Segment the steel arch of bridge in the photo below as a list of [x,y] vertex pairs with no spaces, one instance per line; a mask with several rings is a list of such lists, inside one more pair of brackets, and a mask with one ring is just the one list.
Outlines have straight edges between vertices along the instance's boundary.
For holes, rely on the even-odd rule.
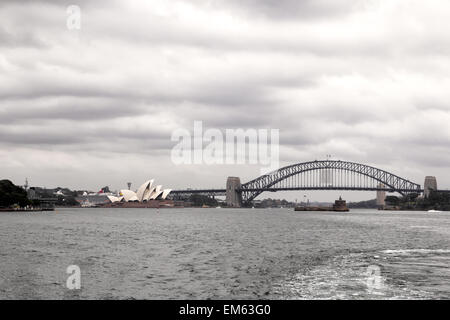
[[357,163],[338,160],[316,160],[287,166],[279,169],[269,174],[261,176],[242,185],[239,191],[242,195],[242,199],[244,203],[248,203],[254,199],[263,192],[268,191],[299,190],[381,190],[377,187],[363,187],[351,183],[345,186],[327,185],[325,186],[321,183],[317,184],[317,181],[307,184],[295,185],[295,181],[289,185],[282,187],[276,187],[277,184],[294,176],[303,174],[312,171],[329,170],[336,172],[348,174],[354,174],[374,180],[386,186],[380,189],[391,192],[398,192],[402,194],[417,192],[421,192],[421,186],[415,183],[383,170],[367,165]]

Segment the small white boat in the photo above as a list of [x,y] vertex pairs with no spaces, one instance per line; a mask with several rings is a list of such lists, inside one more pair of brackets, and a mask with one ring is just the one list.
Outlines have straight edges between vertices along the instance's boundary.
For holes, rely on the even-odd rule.
[[89,208],[96,207],[96,205],[88,200],[86,200],[81,203],[81,207],[85,208]]
[[439,213],[443,211],[433,210],[429,210],[426,212],[431,213]]

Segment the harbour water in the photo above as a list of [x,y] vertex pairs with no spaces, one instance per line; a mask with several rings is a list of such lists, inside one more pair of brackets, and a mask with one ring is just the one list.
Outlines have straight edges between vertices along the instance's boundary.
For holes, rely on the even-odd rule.
[[[365,210],[352,210],[348,213],[328,212],[295,212],[291,209],[83,209],[58,209],[54,212],[0,214],[0,299],[265,299],[450,299],[450,212],[437,213]],[[70,290],[66,287],[67,269],[71,265],[78,265],[81,271],[81,290]]]

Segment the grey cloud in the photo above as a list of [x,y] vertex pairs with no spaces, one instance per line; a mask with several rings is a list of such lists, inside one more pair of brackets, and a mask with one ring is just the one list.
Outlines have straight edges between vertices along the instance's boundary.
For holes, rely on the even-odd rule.
[[9,146],[18,145],[34,147],[38,147],[51,150],[58,145],[61,150],[71,151],[105,151],[113,153],[119,153],[134,152],[142,154],[150,154],[157,150],[169,150],[172,146],[170,143],[170,131],[162,131],[155,128],[149,128],[145,130],[135,128],[127,129],[104,126],[97,128],[73,125],[65,131],[63,126],[53,126],[50,124],[45,127],[38,126],[29,128],[24,127],[19,130],[9,127],[4,127],[0,129],[0,135],[2,138],[0,145]]
[[[288,18],[293,19],[309,19],[328,18],[348,14],[357,8],[356,6],[358,2],[354,0],[336,0],[332,1],[320,0],[230,0],[232,1],[227,1],[225,6],[229,5],[236,10],[241,10],[250,16],[262,16],[277,19],[284,19]],[[224,2],[215,0],[207,2],[219,8],[224,8]]]
[[15,32],[11,30],[8,30],[0,25],[0,47],[13,47],[11,48],[20,47],[31,47],[44,48],[48,46],[45,41],[34,33],[30,31],[19,32]]
[[50,133],[43,131],[46,129],[41,128],[36,132],[26,130],[17,132],[9,132],[3,128],[0,131],[0,135],[2,138],[2,144],[33,145],[60,145],[75,144],[79,144],[87,140],[86,138],[80,135],[76,135],[63,133],[55,134],[57,133]]
[[[126,178],[142,179],[142,173],[176,172],[176,177],[166,177],[180,187],[187,186],[196,176],[199,185],[221,186],[227,175],[241,175],[243,180],[257,176],[258,166],[175,166],[170,160],[170,151],[175,143],[169,139],[173,130],[181,128],[191,131],[194,120],[203,121],[204,128],[280,129],[281,162],[286,164],[322,158],[330,153],[339,158],[371,164],[422,180],[430,171],[441,177],[441,183],[450,185],[448,174],[450,134],[448,127],[450,108],[447,103],[450,62],[447,55],[447,34],[444,21],[432,21],[429,7],[418,1],[411,1],[406,9],[393,4],[386,9],[381,2],[374,1],[384,10],[357,4],[353,1],[208,1],[199,0],[187,4],[161,1],[138,11],[126,2],[74,2],[82,7],[83,28],[76,34],[65,29],[65,4],[48,1],[2,2],[0,37],[2,49],[0,55],[0,175],[22,180],[24,175],[46,179],[62,166],[67,174],[66,179],[43,182],[84,187],[87,180],[94,186],[116,174],[118,183]],[[222,13],[231,15],[237,25],[220,25]],[[94,179],[90,171],[98,162],[104,167]],[[450,12],[450,7],[441,1],[440,12]],[[178,11],[184,5],[193,10]],[[158,15],[157,9],[170,13]],[[411,23],[404,15],[414,17]]]
[[138,105],[128,105],[126,100],[111,101],[107,99],[96,99],[93,101],[85,101],[81,100],[58,102],[53,101],[45,103],[45,102],[35,106],[22,104],[23,106],[19,108],[15,107],[21,103],[13,102],[8,107],[8,101],[2,103],[3,108],[0,108],[0,123],[10,124],[13,123],[27,123],[31,121],[45,121],[55,119],[78,121],[102,121],[122,117],[137,116],[144,113],[149,112],[154,108]]

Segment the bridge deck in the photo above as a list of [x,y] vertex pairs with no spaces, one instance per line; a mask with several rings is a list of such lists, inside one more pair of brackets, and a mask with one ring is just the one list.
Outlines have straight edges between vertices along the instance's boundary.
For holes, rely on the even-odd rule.
[[174,194],[185,194],[202,193],[225,193],[226,191],[226,189],[187,189],[185,190],[173,190],[169,193]]
[[[241,189],[238,191],[256,191],[269,192],[284,191],[307,190],[337,190],[360,191],[384,191],[388,192],[407,191],[412,191],[410,190],[395,190],[388,188],[367,188],[345,187],[287,187],[285,188],[265,188],[267,189],[261,188],[262,189],[257,188],[253,189]],[[172,190],[170,194],[183,194],[206,193],[226,193],[226,189],[186,189],[184,190]],[[435,190],[438,192],[450,193],[450,190]],[[423,189],[414,190],[418,192],[423,192]]]

